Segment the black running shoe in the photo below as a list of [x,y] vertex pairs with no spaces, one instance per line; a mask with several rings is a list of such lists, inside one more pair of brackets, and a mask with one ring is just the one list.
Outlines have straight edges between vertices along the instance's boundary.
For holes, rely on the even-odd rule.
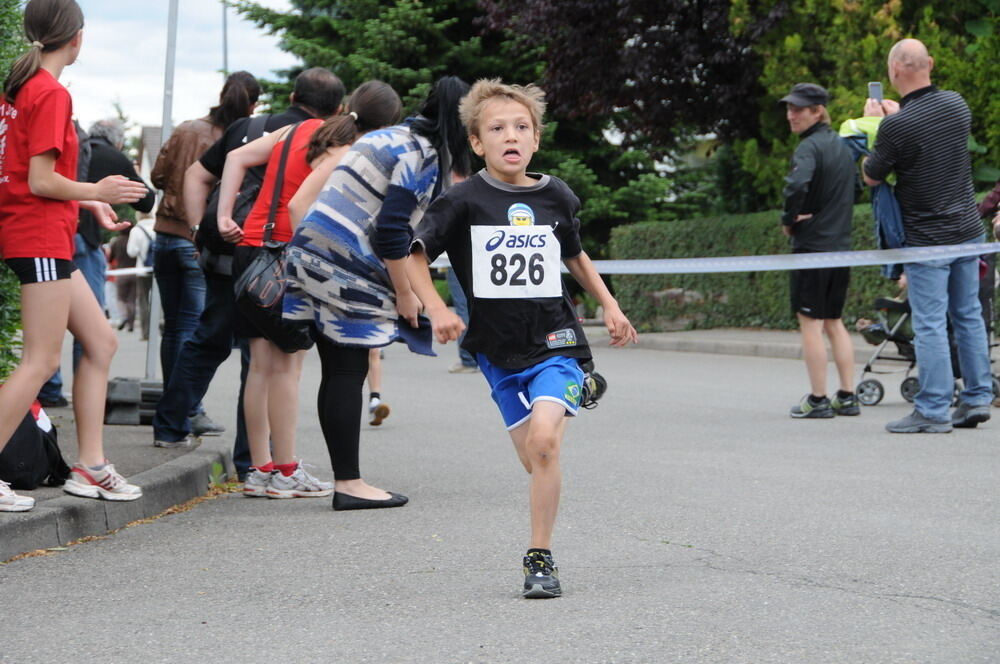
[[562,593],[558,575],[558,570],[555,566],[551,555],[542,553],[538,551],[530,551],[523,557],[523,569],[525,577],[523,590],[522,594],[524,598],[546,598],[559,597]]
[[590,409],[597,407],[597,402],[603,395],[607,388],[608,384],[605,378],[594,370],[594,364],[592,360],[580,364],[581,368],[584,372],[584,380],[582,385],[580,407]]
[[831,407],[836,415],[845,416],[856,416],[860,414],[859,402],[855,394],[853,393],[845,397],[835,395],[831,402]]

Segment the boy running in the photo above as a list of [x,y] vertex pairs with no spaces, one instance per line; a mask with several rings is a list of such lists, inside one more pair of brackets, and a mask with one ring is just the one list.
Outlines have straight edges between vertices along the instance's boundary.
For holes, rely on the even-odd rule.
[[530,475],[531,543],[524,560],[524,598],[558,597],[562,592],[550,547],[561,487],[559,454],[567,416],[575,416],[581,403],[584,374],[579,365],[591,359],[589,348],[561,279],[560,259],[584,288],[601,303],[613,346],[638,342],[636,332],[601,279],[581,245],[577,215],[581,203],[564,182],[552,176],[526,172],[532,156],[539,148],[545,95],[537,86],[506,85],[496,79],[478,81],[461,103],[460,112],[473,150],[485,160],[486,168],[443,194],[430,206],[417,230],[408,269],[414,290],[425,307],[437,339],[442,342],[457,339],[465,327],[460,318],[449,311],[433,287],[427,263],[446,251],[469,302],[469,326],[462,347],[474,354],[498,406],[521,463]]

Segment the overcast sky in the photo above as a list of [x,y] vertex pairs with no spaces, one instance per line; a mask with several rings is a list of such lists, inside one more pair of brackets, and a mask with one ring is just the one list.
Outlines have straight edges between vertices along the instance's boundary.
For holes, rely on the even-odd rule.
[[[78,0],[85,17],[83,49],[76,63],[65,69],[60,80],[72,93],[75,114],[85,128],[98,119],[114,115],[113,102],[118,101],[133,122],[146,125],[161,125],[169,1],[165,0]],[[222,83],[222,6],[218,0],[179,0],[177,46],[172,117],[175,123],[204,115],[217,102]],[[234,10],[228,9],[229,70],[244,69],[259,77],[273,77],[272,71],[296,65],[297,59],[278,48],[276,38],[265,34],[254,25],[241,19]],[[289,9],[289,0],[258,0],[261,4],[278,9]]]

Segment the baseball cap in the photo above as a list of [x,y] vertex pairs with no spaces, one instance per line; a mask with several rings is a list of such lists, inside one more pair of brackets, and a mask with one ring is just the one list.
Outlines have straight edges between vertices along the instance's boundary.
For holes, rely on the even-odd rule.
[[780,99],[777,103],[790,103],[796,106],[828,105],[829,101],[829,94],[826,89],[818,85],[811,83],[797,83],[792,88],[788,95]]

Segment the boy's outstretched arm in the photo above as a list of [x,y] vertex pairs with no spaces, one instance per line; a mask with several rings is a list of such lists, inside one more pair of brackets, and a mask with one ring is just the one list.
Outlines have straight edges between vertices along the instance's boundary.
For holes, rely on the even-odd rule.
[[604,322],[611,336],[611,346],[625,346],[630,340],[633,344],[638,342],[638,335],[635,329],[621,310],[617,302],[598,273],[585,251],[581,251],[580,255],[563,260],[572,275],[588,293],[595,297],[603,308]]
[[457,340],[465,329],[465,324],[459,316],[450,310],[441,298],[433,284],[427,259],[422,246],[416,242],[406,262],[406,269],[411,288],[423,305],[426,312],[431,321],[433,333],[440,344],[453,340]]

